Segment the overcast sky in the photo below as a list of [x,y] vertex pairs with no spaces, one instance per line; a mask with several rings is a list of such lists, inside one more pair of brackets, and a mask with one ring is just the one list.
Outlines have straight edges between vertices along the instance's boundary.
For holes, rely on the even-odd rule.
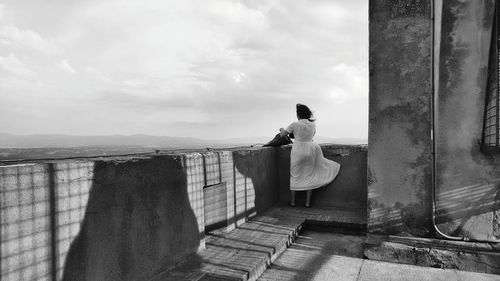
[[368,0],[283,0],[279,1],[267,0],[199,0],[126,0],[0,0],[0,132],[19,134],[40,134],[55,133],[80,135],[143,134],[208,138],[224,138],[274,135],[280,127],[285,127],[295,119],[295,103],[309,104],[317,119],[317,134],[326,137],[366,137],[368,127]]

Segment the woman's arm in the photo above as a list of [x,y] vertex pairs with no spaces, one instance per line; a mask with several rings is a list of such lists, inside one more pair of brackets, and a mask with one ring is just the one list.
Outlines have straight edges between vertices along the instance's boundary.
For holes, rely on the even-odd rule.
[[283,128],[278,129],[280,130],[280,136],[283,137],[289,134],[289,132]]

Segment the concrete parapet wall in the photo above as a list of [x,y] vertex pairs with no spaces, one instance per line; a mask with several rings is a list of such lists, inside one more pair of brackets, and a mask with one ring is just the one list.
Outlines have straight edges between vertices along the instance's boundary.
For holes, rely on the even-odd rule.
[[[335,180],[327,186],[317,189],[313,192],[312,203],[314,206],[325,207],[355,209],[366,209],[367,203],[367,147],[358,145],[344,145],[322,144],[321,146],[325,158],[338,162],[341,166],[341,170]],[[290,158],[291,146],[285,146],[277,148],[278,154],[279,196],[280,202],[287,202],[290,198],[289,190],[290,170]],[[305,193],[300,191],[297,195],[298,204],[305,200]]]
[[[127,157],[113,157],[79,160],[68,160],[0,166],[1,232],[2,280],[44,279],[56,274],[60,280],[141,280],[176,264],[204,247],[205,230],[220,229],[228,231],[247,221],[249,217],[259,214],[280,200],[286,202],[288,194],[290,146],[275,148],[255,148],[221,151],[184,152]],[[342,164],[342,169],[334,183],[315,192],[312,203],[318,206],[349,208],[366,208],[366,147],[354,146],[322,145],[324,156]]]
[[178,156],[164,156],[122,161],[116,160],[96,161],[93,175],[93,179],[85,215],[81,225],[81,230],[72,243],[65,262],[64,280],[132,280],[140,277],[153,269],[160,264],[173,264],[186,257],[198,249],[202,235],[200,221],[202,198],[200,190],[194,185],[188,185],[187,179],[182,157]]
[[92,186],[95,161],[61,161],[56,163],[32,163],[4,166],[0,166],[0,234],[1,274],[2,280],[37,280],[47,279],[53,275],[61,276],[65,259],[71,243],[80,230],[81,223],[85,213],[89,192]]
[[[204,247],[205,218],[204,206],[211,203],[205,201],[203,188],[222,186],[226,188],[215,190],[216,198],[223,198],[222,210],[215,210],[223,224],[218,226],[230,229],[246,221],[247,217],[257,214],[274,204],[277,199],[277,188],[276,151],[270,148],[230,151],[216,151],[151,155],[140,157],[117,157],[86,160],[64,160],[55,162],[0,166],[1,232],[2,280],[23,280],[29,277],[48,278],[54,274],[65,280],[140,280],[155,273],[157,268],[169,268]],[[225,194],[217,194],[221,189]]]

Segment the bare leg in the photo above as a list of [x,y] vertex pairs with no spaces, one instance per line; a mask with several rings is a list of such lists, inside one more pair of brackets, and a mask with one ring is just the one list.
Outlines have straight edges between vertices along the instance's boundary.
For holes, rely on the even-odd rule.
[[305,205],[306,207],[310,207],[310,201],[312,193],[312,190],[307,190],[306,193],[306,201]]
[[295,198],[296,192],[294,191],[290,191],[290,199],[291,197],[290,202],[290,206],[295,206]]

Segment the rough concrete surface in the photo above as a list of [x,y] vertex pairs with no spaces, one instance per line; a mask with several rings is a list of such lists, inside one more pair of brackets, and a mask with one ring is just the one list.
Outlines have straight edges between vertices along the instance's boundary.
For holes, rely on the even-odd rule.
[[[308,221],[314,221],[332,224],[343,224],[348,223],[357,224],[366,222],[364,217],[348,211],[327,209],[276,206],[229,232],[215,231],[208,234],[206,241],[206,250],[202,250],[173,269],[166,267],[164,271],[159,270],[148,279],[152,281],[181,280],[256,280],[264,271],[268,265],[278,257],[295,238],[304,224]],[[335,244],[325,245],[325,249],[332,251],[336,249]],[[357,248],[357,253],[361,254],[361,249]],[[352,245],[359,245],[359,243],[352,243]]]
[[422,267],[367,260],[363,258],[364,236],[314,230],[308,228],[306,221],[314,221],[358,223],[363,220],[356,214],[349,214],[344,211],[335,212],[330,209],[306,208],[275,206],[229,233],[223,232],[212,232],[207,239],[207,248],[181,263],[176,268],[158,272],[148,280],[152,281],[213,280],[234,280],[289,281],[356,280],[360,281],[371,280],[475,280],[483,281],[500,280],[500,275],[495,275]]
[[[257,150],[248,150],[242,149],[232,152],[233,165],[235,181],[236,195],[242,196],[241,191],[245,192],[247,198],[246,205],[246,210],[250,215],[262,212],[274,204],[278,199],[278,194],[276,187],[278,184],[278,177],[276,163],[276,151],[271,148],[264,148]],[[238,201],[235,206],[242,205]],[[244,190],[240,189],[245,186]]]
[[445,281],[458,280],[500,280],[500,275],[467,272],[449,269],[440,269],[363,259],[363,248],[365,237],[334,233],[311,231],[306,229],[302,230],[296,240],[290,246],[262,275],[258,280],[263,281],[326,281],[335,280],[350,281],[387,280],[402,281],[441,280]]
[[[460,0],[409,0],[401,1],[383,0],[370,2],[369,16],[370,22],[370,107],[368,163],[368,232],[418,237],[438,237],[432,223],[433,164],[431,128],[435,137],[435,159],[436,219],[438,227],[445,234],[479,240],[499,241],[500,237],[498,213],[500,206],[500,154],[481,150],[488,85],[496,82],[488,81],[488,69],[495,0],[464,1]],[[436,4],[436,13],[432,15],[431,3]],[[434,89],[432,85],[432,73],[434,73]],[[435,41],[432,46],[432,34]]]
[[93,181],[84,218],[81,224],[81,230],[71,245],[65,263],[63,280],[132,280],[154,268],[160,263],[172,264],[186,257],[197,250],[200,244],[200,233],[197,220],[189,200],[186,178],[180,156],[152,158],[132,161],[102,161],[95,164],[93,175]]
[[369,136],[368,159],[368,231],[387,234],[414,236],[429,236],[431,232],[431,141],[430,137],[431,127],[431,37],[430,0],[376,0],[372,0],[369,7],[369,85]]
[[500,254],[495,250],[489,249],[488,251],[480,248],[464,247],[448,245],[439,245],[438,242],[422,243],[424,245],[417,245],[420,243],[413,241],[407,241],[404,243],[385,241],[384,242],[373,244],[367,243],[364,250],[364,254],[367,259],[391,262],[401,264],[408,264],[426,267],[440,268],[485,273],[500,274]]
[[[114,160],[97,162],[91,175],[93,179],[86,211],[81,230],[73,242],[65,262],[64,280],[133,280],[140,279],[161,268],[171,267],[205,246],[203,237],[205,228],[223,227],[227,231],[243,223],[247,217],[258,214],[272,205],[277,199],[276,181],[277,177],[274,152],[271,148],[259,150],[242,150],[231,152],[224,151],[168,155],[161,155],[140,159]],[[217,214],[217,220],[204,218],[205,206],[211,215]],[[204,187],[214,187],[213,191],[209,188],[204,193]],[[212,201],[218,197],[221,204]]]
[[300,234],[297,239],[264,273],[258,280],[262,281],[283,280],[356,280],[363,261],[362,259],[363,253],[362,247],[365,236],[357,236],[309,231],[305,228]]
[[477,239],[500,241],[500,232],[496,231],[500,225],[500,221],[494,217],[500,208],[500,154],[481,151],[482,132],[484,127],[485,105],[487,98],[488,70],[495,1],[491,0],[471,1],[450,0],[443,2],[442,14],[437,17],[441,30],[440,39],[437,92],[436,141],[436,156],[437,222],[440,229],[448,235],[461,236]]
[[[65,280],[137,280],[161,268],[171,267],[205,246],[204,236],[205,230],[221,229],[229,231],[242,224],[249,218],[262,213],[278,200],[278,181],[277,148],[242,148],[229,151],[216,150],[208,151],[172,152],[138,156],[108,157],[81,160],[77,159],[52,161],[48,163],[32,163],[0,166],[1,234],[1,248],[7,256],[2,260],[3,268],[8,267],[8,274],[2,269],[2,277],[22,280],[21,269],[37,265],[49,268],[51,263],[50,254],[51,221],[49,211],[53,210],[56,215],[54,226],[56,230],[54,247],[57,251],[56,262],[59,278]],[[342,157],[356,166],[366,152],[361,151],[359,156],[350,158],[349,153],[352,147],[332,147],[333,157]],[[333,210],[315,218],[319,221],[326,221],[338,215],[340,220],[349,221],[348,212]],[[366,225],[365,208],[356,210],[356,219]],[[40,256],[40,262],[35,262],[32,257]],[[48,198],[52,191],[55,197],[53,201]],[[27,230],[25,222],[30,222],[32,227]]]
[[[328,185],[317,189],[313,191],[312,204],[319,207],[347,208],[352,209],[366,209],[367,201],[367,193],[366,188],[367,184],[366,169],[366,163],[367,147],[362,145],[334,145],[322,144],[321,147],[325,158],[338,162],[341,166],[341,170],[335,180]],[[291,146],[276,147],[278,160],[277,159],[279,182],[279,202],[288,202],[290,197],[289,184],[289,176]],[[302,204],[305,200],[305,192],[297,192],[297,203]]]

